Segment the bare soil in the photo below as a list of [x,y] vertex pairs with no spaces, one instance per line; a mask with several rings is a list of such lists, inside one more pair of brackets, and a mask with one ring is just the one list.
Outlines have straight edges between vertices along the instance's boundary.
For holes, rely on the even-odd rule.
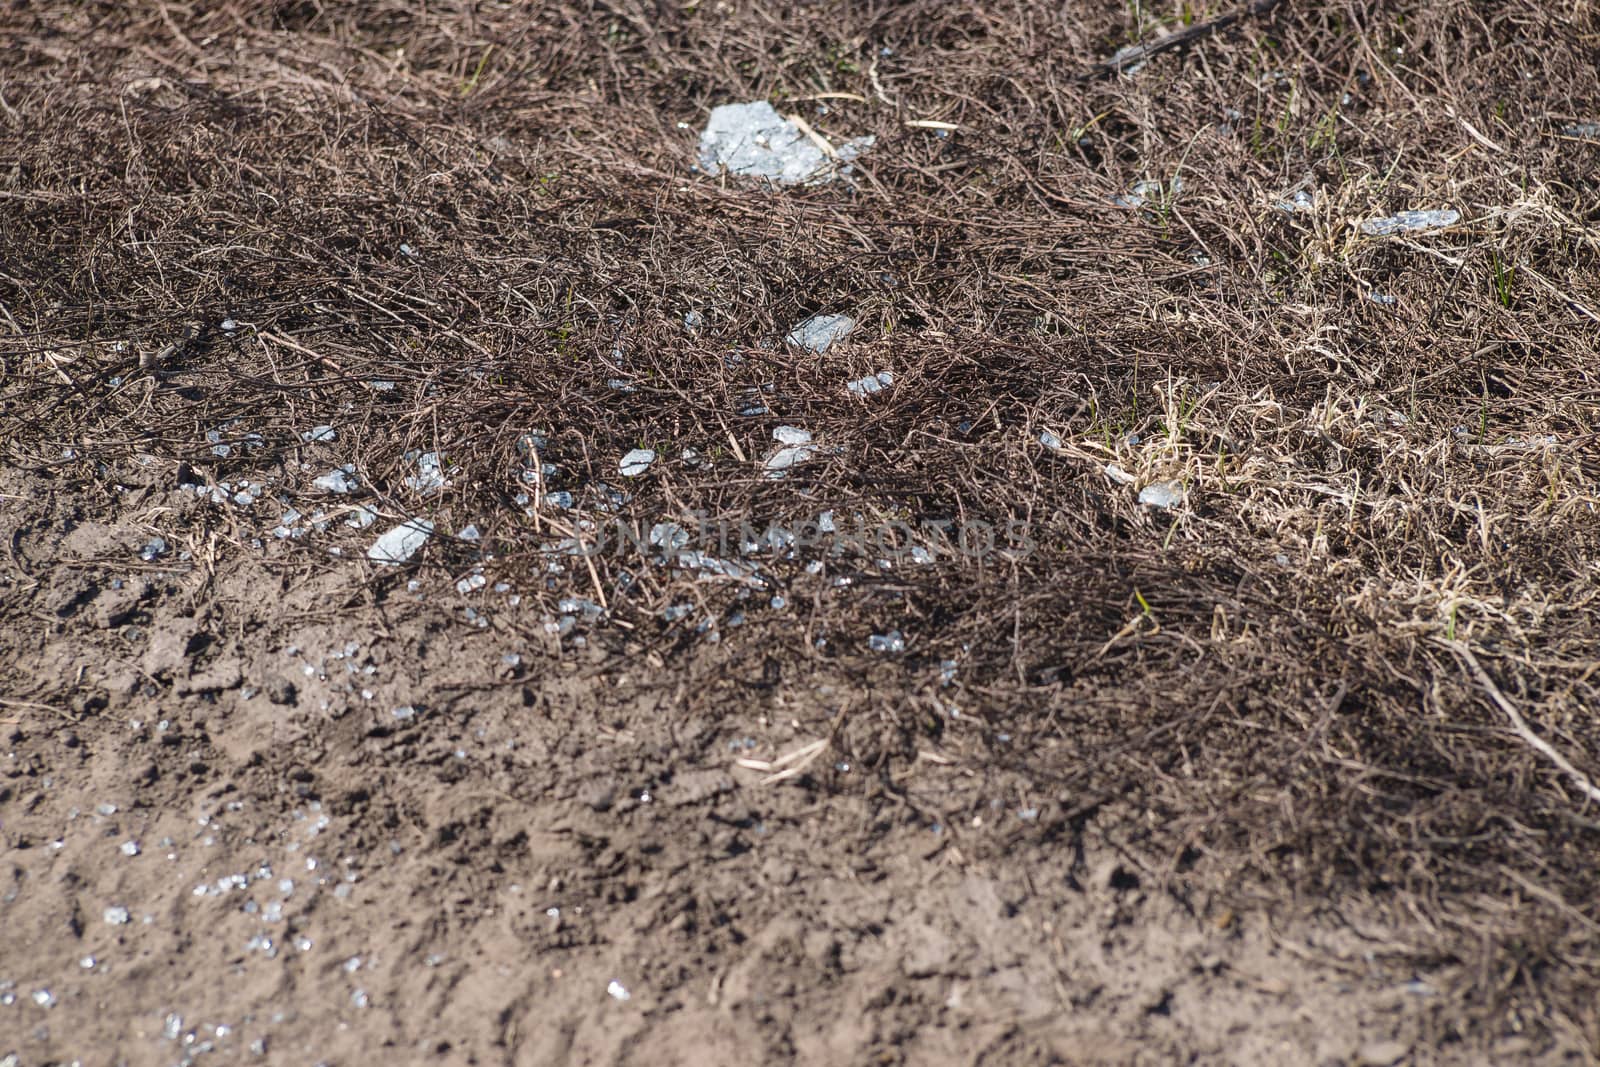
[[[1600,18],[1590,4],[1284,0],[1281,4],[432,3],[0,4],[0,1063],[745,1064],[1407,1064],[1600,1062],[1600,615],[1598,604]],[[694,169],[698,133],[713,106],[764,98],[830,143],[877,138],[838,180],[781,189]],[[367,558],[376,535],[414,517],[434,524],[425,548],[400,566]],[[821,355],[782,340],[813,313],[849,313],[857,329]],[[778,479],[762,469],[784,424],[812,432],[818,451]],[[1118,73],[1106,60],[1247,7],[1243,16]],[[1457,212],[1439,229],[1384,235],[1362,225],[1410,208]],[[671,522],[718,564],[664,556],[649,531]],[[861,396],[844,383],[888,369],[893,385]],[[611,531],[610,546],[584,558],[560,547]],[[657,456],[637,478],[618,466],[636,448]]]

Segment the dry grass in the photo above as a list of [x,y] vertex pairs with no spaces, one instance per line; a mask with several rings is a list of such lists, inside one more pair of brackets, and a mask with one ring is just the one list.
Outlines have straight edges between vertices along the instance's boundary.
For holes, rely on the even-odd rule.
[[[825,676],[862,692],[831,746],[897,789],[896,773],[934,743],[983,773],[1031,783],[1067,815],[1100,796],[1128,799],[1131,836],[1177,893],[1314,908],[1377,907],[1420,933],[1374,950],[1454,969],[1435,1038],[1536,1026],[1577,1029],[1599,1048],[1599,814],[1580,784],[1509,727],[1502,700],[1589,781],[1600,773],[1596,505],[1597,145],[1560,131],[1596,117],[1595,12],[1587,3],[1295,2],[1122,78],[1083,82],[1081,73],[1151,27],[1116,5],[643,5],[545,4],[12,5],[0,21],[0,345],[7,462],[49,470],[66,492],[97,485],[96,464],[147,453],[213,480],[264,472],[298,495],[333,457],[301,443],[301,429],[332,422],[387,518],[423,513],[450,531],[477,522],[494,551],[491,575],[530,579],[554,530],[519,506],[519,435],[546,433],[547,491],[573,491],[579,519],[605,520],[599,483],[630,491],[629,519],[797,522],[817,515],[1026,522],[1033,553],[881,570],[871,558],[764,558],[760,595],[607,555],[532,583],[551,617],[561,596],[605,597],[593,644],[663,664],[711,655],[733,676],[772,672],[798,691]],[[712,104],[766,96],[832,140],[877,135],[854,183],[776,192],[689,172],[696,132]],[[863,326],[827,356],[801,358],[775,342],[814,311],[849,311]],[[778,423],[807,426],[831,451],[781,482],[757,470]],[[1460,224],[1417,237],[1363,237],[1359,222],[1409,207],[1459,209]],[[424,499],[404,485],[412,450],[437,450],[459,469],[444,495]],[[338,527],[283,558],[288,568],[328,567],[325,545],[366,543]],[[745,603],[751,620],[710,648],[691,623]],[[1139,487],[1176,478],[1188,502],[1169,514],[1138,505]],[[623,484],[616,461],[641,445],[662,453],[650,476]],[[908,635],[904,657],[868,653],[865,635],[895,626]],[[473,554],[439,539],[424,564],[460,574]],[[888,367],[894,389],[862,401],[843,382]],[[264,440],[219,461],[205,431]],[[910,800],[956,818],[985,794]],[[217,512],[227,552],[262,535]],[[1138,180],[1162,185],[1142,209],[1111,205]],[[803,608],[800,617],[757,610],[774,591]],[[1182,4],[1143,5],[1146,21],[1173,24]],[[1273,205],[1299,189],[1313,205],[1291,216]],[[669,625],[660,610],[692,599],[696,615]],[[703,696],[732,706],[745,692],[732,682]],[[737,414],[752,389],[771,414]]]

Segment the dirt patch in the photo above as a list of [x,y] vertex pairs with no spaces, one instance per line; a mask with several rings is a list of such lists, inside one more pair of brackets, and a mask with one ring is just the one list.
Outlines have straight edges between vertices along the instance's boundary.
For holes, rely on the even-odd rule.
[[[258,9],[12,4],[0,20],[0,439],[0,1063],[414,1060],[480,1063],[1579,1063],[1598,1059],[1596,634],[1596,82],[1593,13],[1430,3],[1308,5],[1284,0],[1172,48],[1122,52],[1233,10],[1028,5],[620,5],[282,4]],[[762,99],[761,120],[820,170],[784,187],[694,168],[711,108]]]

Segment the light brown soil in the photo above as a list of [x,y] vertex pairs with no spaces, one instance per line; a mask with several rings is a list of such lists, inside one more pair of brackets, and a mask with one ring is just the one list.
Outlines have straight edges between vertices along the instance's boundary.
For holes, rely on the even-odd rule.
[[[485,1063],[998,1063],[1343,1062],[1377,1042],[1432,1042],[1436,975],[1406,965],[1405,933],[1330,912],[1282,922],[1270,904],[1243,913],[1214,902],[1139,842],[1137,809],[1016,779],[986,784],[982,804],[962,766],[924,759],[894,773],[893,790],[829,752],[813,775],[768,785],[737,756],[771,759],[814,738],[833,704],[825,673],[807,675],[808,689],[761,683],[737,657],[709,647],[661,666],[631,656],[554,656],[522,637],[527,614],[498,604],[486,631],[461,625],[451,587],[378,595],[358,566],[285,572],[282,550],[228,565],[131,566],[131,550],[196,503],[152,470],[126,472],[129,492],[96,508],[33,478],[6,481],[15,595],[55,608],[7,635],[14,680],[74,679],[69,706],[11,704],[4,749],[6,861],[4,978],[18,999],[0,1015],[22,1062],[175,1062],[209,1045],[227,1063],[263,1041],[273,1062],[364,1062],[385,1046],[404,1060]],[[729,683],[744,694],[735,711],[706,697]],[[501,663],[508,651],[539,665],[530,670]]]

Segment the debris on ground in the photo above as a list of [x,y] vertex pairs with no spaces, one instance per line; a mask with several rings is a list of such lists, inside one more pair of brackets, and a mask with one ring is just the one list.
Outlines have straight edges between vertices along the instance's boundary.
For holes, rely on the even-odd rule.
[[764,463],[766,478],[780,478],[785,476],[789,469],[810,459],[817,451],[810,432],[796,427],[786,425],[775,428],[773,437],[782,447],[768,457]]
[[316,478],[313,482],[314,487],[333,494],[349,494],[359,488],[359,482],[355,474],[355,465],[346,464]]
[[647,471],[657,458],[656,452],[649,449],[635,449],[628,452],[622,459],[619,465],[619,471],[623,476],[632,478],[641,476]]
[[778,184],[800,184],[826,180],[837,175],[842,165],[850,163],[873,145],[875,139],[868,136],[828,146],[815,131],[804,130],[793,121],[783,118],[766,100],[747,103],[722,105],[712,110],[699,143],[699,168],[714,175],[724,170],[733,175],[766,179]]
[[416,474],[405,477],[404,484],[426,497],[437,493],[449,484],[445,475],[439,454],[435,452],[408,452],[405,457],[407,461],[416,463]]
[[872,651],[893,654],[900,653],[905,650],[905,644],[904,637],[898,629],[894,629],[885,634],[870,634],[869,639],[869,646]]
[[894,379],[892,372],[882,371],[846,383],[848,391],[859,396],[866,396],[880,393],[893,385]]
[[820,314],[809,318],[795,326],[785,338],[788,344],[811,351],[816,354],[821,354],[850,334],[856,326],[856,320],[850,316],[842,314]]
[[1141,505],[1161,509],[1169,509],[1177,507],[1184,503],[1186,496],[1183,483],[1179,480],[1170,480],[1149,484],[1140,491],[1138,501]]
[[1406,233],[1419,233],[1451,226],[1460,220],[1461,214],[1453,209],[1436,210],[1406,210],[1391,216],[1363,221],[1360,225],[1361,232],[1369,236],[1388,236]]
[[[0,618],[0,835],[5,841],[0,1063],[338,1061],[385,1046],[454,1061],[781,1063],[854,1057],[938,1066],[1019,1062],[1588,1063],[1600,1019],[1597,790],[1600,638],[1595,302],[1593,29],[1548,3],[1289,4],[1125,77],[1074,81],[1103,55],[1131,67],[1183,32],[1172,5],[787,4],[377,3],[94,5],[38,0],[0,16],[9,79],[0,95],[0,513],[6,520]],[[697,144],[712,106],[761,95],[765,142]],[[1408,229],[1402,207],[1459,211],[1446,228]],[[1264,12],[1275,0],[1222,0],[1214,13]]]
[[1278,210],[1289,215],[1311,212],[1315,206],[1312,194],[1305,190],[1297,190],[1290,198],[1276,200],[1273,206]]
[[1124,208],[1137,209],[1149,206],[1163,207],[1183,192],[1184,183],[1181,177],[1174,177],[1170,183],[1147,179],[1135,182],[1127,193],[1114,195],[1111,199],[1113,205]]
[[434,527],[431,522],[421,519],[413,519],[392,528],[381,536],[368,550],[368,559],[381,564],[399,564],[407,562],[423,547],[432,535]]

